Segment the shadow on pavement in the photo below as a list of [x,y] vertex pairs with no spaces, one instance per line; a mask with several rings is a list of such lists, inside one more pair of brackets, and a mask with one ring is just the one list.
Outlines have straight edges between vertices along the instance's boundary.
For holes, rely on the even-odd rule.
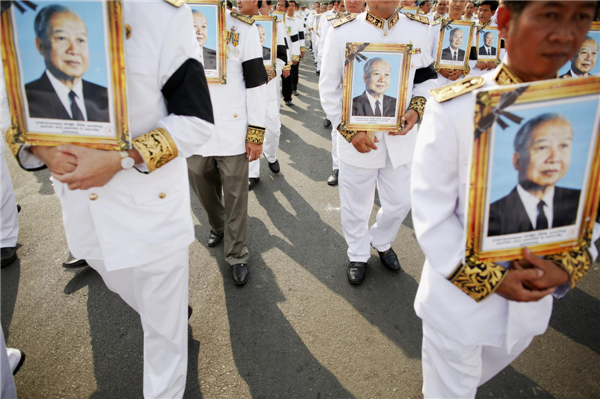
[[[18,257],[12,264],[1,269],[1,320],[1,326],[4,333],[5,340],[8,341],[10,333],[10,327],[14,312],[19,286],[21,271],[20,260]],[[20,245],[17,243],[17,256]]]
[[478,399],[490,398],[499,399],[527,399],[531,398],[542,399],[554,399],[554,396],[550,394],[526,376],[518,372],[510,366],[502,371],[497,375],[478,389],[476,397]]

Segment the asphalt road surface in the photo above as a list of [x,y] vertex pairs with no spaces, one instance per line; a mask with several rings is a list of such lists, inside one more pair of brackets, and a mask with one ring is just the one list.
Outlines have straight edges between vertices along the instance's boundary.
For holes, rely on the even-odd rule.
[[[295,107],[281,107],[280,175],[271,174],[263,157],[260,182],[249,197],[250,281],[243,287],[234,287],[221,247],[207,248],[209,229],[206,215],[193,194],[191,199],[197,240],[190,248],[190,303],[195,311],[189,322],[189,360],[186,398],[421,398],[421,324],[412,307],[424,259],[415,237],[409,215],[393,244],[404,271],[396,275],[384,268],[373,250],[366,281],[359,287],[350,286],[346,279],[346,246],[341,230],[339,192],[325,183],[331,171],[331,132],[322,126],[324,115],[318,98],[318,79],[309,53],[300,69],[299,97],[294,98]],[[17,201],[21,205],[18,261],[1,271],[1,320],[8,346],[25,350],[28,359],[15,378],[19,398],[137,398],[142,396],[142,333],[139,318],[119,297],[108,290],[97,273],[88,267],[74,272],[63,270],[61,263],[70,258],[64,234],[59,203],[52,191],[48,170],[31,173],[21,170],[9,152],[7,157]],[[600,272],[597,264],[566,299],[557,302],[547,333],[537,338],[514,363],[478,390],[478,398],[600,398]]]

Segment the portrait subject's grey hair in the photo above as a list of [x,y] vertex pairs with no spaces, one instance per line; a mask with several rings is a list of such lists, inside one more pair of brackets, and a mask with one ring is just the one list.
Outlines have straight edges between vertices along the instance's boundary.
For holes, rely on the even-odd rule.
[[370,59],[369,59],[364,66],[363,72],[364,71],[364,76],[370,76],[373,66],[374,63],[379,62],[384,62],[389,65],[389,63],[384,59],[380,57],[375,57]]
[[571,123],[564,116],[557,113],[544,113],[526,122],[519,130],[514,140],[514,150],[520,154],[524,154],[527,152],[528,148],[529,141],[532,133],[537,127],[543,123],[556,120],[564,121],[566,123],[571,127]]
[[450,41],[454,35],[457,31],[461,31],[462,32],[460,28],[455,28],[451,30],[449,35]]
[[44,45],[48,43],[48,25],[50,20],[55,14],[68,13],[72,14],[79,17],[74,11],[67,7],[60,5],[56,4],[52,4],[45,7],[40,10],[35,19],[34,24],[34,28],[37,39],[38,37]]
[[494,35],[493,32],[489,31],[485,33],[484,35],[484,39],[485,41],[488,35],[492,35],[492,36]]
[[192,9],[192,14],[194,15],[198,15],[204,17],[206,20],[206,18],[202,12],[196,9]]

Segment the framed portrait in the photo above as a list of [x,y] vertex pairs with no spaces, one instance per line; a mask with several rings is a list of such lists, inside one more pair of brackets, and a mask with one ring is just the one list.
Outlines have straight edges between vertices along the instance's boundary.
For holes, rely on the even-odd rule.
[[499,33],[497,27],[485,27],[477,30],[477,38],[476,42],[477,56],[477,62],[500,62],[500,51],[501,47]]
[[193,23],[197,41],[202,50],[203,64],[208,85],[209,84],[226,84],[226,52],[229,46],[226,46],[225,27],[225,0],[188,0],[187,2],[192,11]]
[[266,16],[253,16],[259,35],[262,48],[263,62],[267,71],[274,70],[276,69],[277,50],[277,18],[273,16],[264,15]]
[[1,50],[7,96],[12,120],[6,139],[9,144],[55,145],[69,143],[104,149],[125,150],[131,148],[127,104],[124,53],[124,25],[120,1],[59,1],[44,3],[21,12],[15,6],[6,8],[1,14],[2,26]]
[[404,6],[400,7],[400,12],[404,14],[410,13],[415,15],[419,15],[420,13],[420,7],[418,6]]
[[[278,19],[277,20],[277,21],[283,23],[285,26],[286,17],[286,13],[281,11],[274,11],[270,14]],[[319,16],[318,14],[317,17]]]
[[443,21],[441,25],[438,49],[434,65],[437,70],[444,68],[449,69],[468,70],[469,57],[471,49],[473,33],[475,26],[475,22],[452,20],[447,19]]
[[343,129],[353,131],[365,131],[369,132],[382,131],[397,132],[403,130],[403,124],[400,118],[404,113],[406,106],[406,93],[410,64],[412,45],[394,44],[360,43],[347,43],[345,52],[346,56],[345,63],[342,114],[341,124]]
[[598,59],[600,39],[600,22],[597,21],[592,23],[591,29],[579,50],[569,62],[559,70],[559,77],[564,78],[569,78],[586,77],[591,75],[596,76],[600,76],[600,63],[598,63]]
[[470,180],[466,185],[468,192],[465,263],[473,264],[489,261],[496,262],[521,258],[522,248],[528,247],[539,256],[583,251],[590,246],[600,195],[600,146],[599,137],[600,109],[600,77],[590,77],[579,79],[560,79],[476,91],[474,96],[476,101],[474,127],[475,131],[470,164]]

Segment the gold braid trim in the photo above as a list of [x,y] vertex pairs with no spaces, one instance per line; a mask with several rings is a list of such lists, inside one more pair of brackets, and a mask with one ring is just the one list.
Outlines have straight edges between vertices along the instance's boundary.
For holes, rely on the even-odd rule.
[[416,96],[412,98],[408,108],[410,110],[412,109],[418,113],[418,122],[422,121],[426,104],[426,98],[421,96]]
[[303,52],[305,52],[306,48],[304,47],[300,47],[300,51]]
[[267,72],[268,80],[269,82],[277,76],[277,72],[276,69],[268,69]]
[[300,56],[298,55],[292,55],[292,62],[299,62],[300,60]]
[[338,132],[345,138],[348,143],[351,143],[352,139],[355,137],[358,132],[359,131],[350,131],[346,130],[344,126],[340,123],[337,128]]
[[547,259],[552,261],[567,272],[570,277],[570,288],[573,289],[581,278],[582,278],[586,275],[590,268],[592,263],[592,259],[587,249],[578,250],[545,256]]
[[16,130],[17,129],[13,126],[12,126],[7,130],[6,135],[6,142],[8,146],[12,153],[18,161],[18,154],[20,150],[23,145],[15,142],[15,138],[14,138]]
[[508,270],[497,264],[489,261],[480,261],[473,264],[459,264],[457,268],[447,279],[470,297],[477,302],[483,301],[497,289],[503,281],[507,274]]
[[288,62],[282,69],[282,71],[289,70],[291,70],[291,64]]
[[164,128],[158,128],[154,130],[138,137],[133,140],[133,145],[138,151],[144,160],[150,173],[166,164],[178,156],[178,150],[176,145],[169,133]]
[[262,145],[264,141],[265,129],[266,128],[249,125],[247,131],[246,142],[251,143],[260,144]]

